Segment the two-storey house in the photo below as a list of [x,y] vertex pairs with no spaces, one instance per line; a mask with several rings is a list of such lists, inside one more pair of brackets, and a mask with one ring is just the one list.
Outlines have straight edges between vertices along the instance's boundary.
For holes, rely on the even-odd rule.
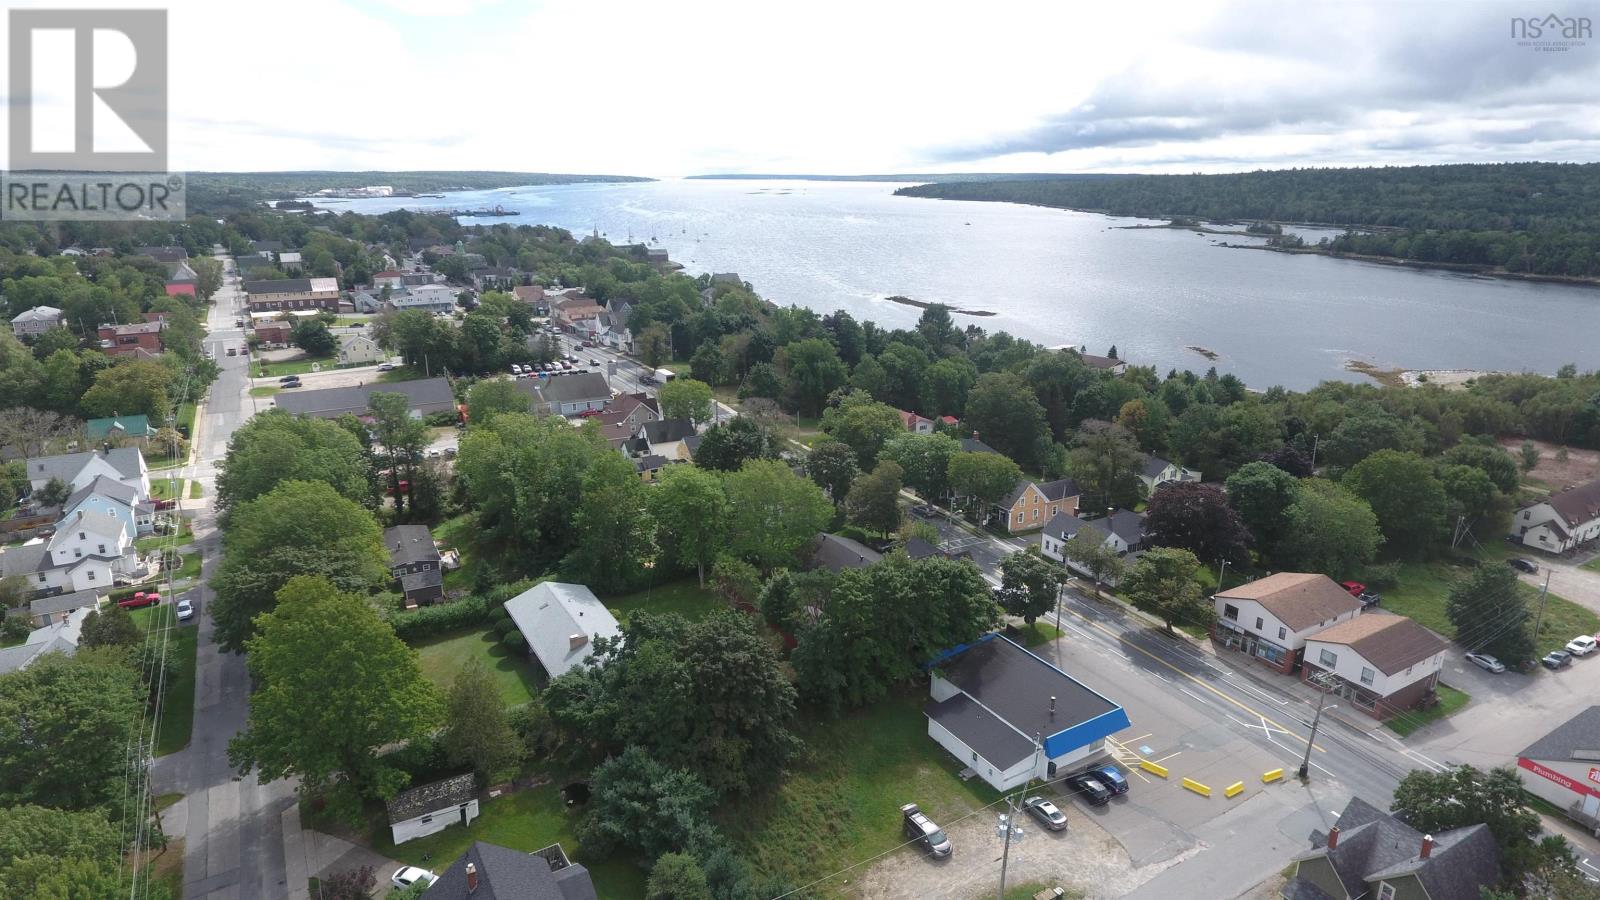
[[1361,603],[1347,591],[1323,574],[1281,572],[1219,592],[1213,598],[1217,610],[1211,637],[1225,649],[1242,652],[1285,674],[1293,673],[1301,663],[1307,639],[1329,627],[1355,618],[1362,609]]

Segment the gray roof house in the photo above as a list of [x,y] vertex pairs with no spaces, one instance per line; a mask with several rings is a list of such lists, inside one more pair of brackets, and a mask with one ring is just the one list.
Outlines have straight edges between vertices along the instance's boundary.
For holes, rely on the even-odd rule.
[[138,447],[120,447],[105,451],[96,450],[27,459],[26,465],[29,481],[34,489],[42,488],[53,478],[58,478],[75,490],[93,482],[98,475],[108,475],[131,487],[137,485],[142,487],[141,496],[148,495],[147,469],[142,452]]
[[384,544],[390,555],[391,569],[397,575],[439,567],[441,556],[427,526],[418,524],[409,524],[390,527],[384,531]]
[[14,336],[18,337],[42,333],[60,325],[63,313],[59,308],[41,305],[22,312],[11,319]]
[[1040,549],[1046,556],[1074,567],[1072,563],[1066,560],[1062,548],[1080,532],[1086,529],[1101,536],[1105,544],[1121,555],[1140,552],[1144,547],[1144,515],[1124,509],[1117,509],[1108,516],[1092,519],[1086,519],[1064,513],[1055,515],[1041,532]]
[[375,392],[401,393],[409,398],[411,416],[416,417],[454,409],[455,398],[445,377],[397,382],[372,383],[351,387],[340,387],[306,391],[298,390],[284,392],[274,397],[277,407],[291,413],[332,419],[349,412],[359,417],[368,414],[368,403],[370,395]]
[[6,618],[27,617],[35,627],[41,628],[65,620],[70,614],[82,609],[97,609],[100,603],[101,595],[98,590],[91,589],[36,598],[24,606],[6,610]]
[[32,664],[43,655],[53,652],[60,652],[71,656],[77,648],[83,623],[93,609],[88,607],[79,607],[60,621],[38,628],[31,632],[23,644],[0,650],[0,674],[18,671]]
[[544,581],[506,602],[505,609],[526,639],[531,652],[544,668],[549,677],[554,678],[581,664],[593,651],[595,638],[619,636],[621,632],[616,619],[585,585]]
[[570,862],[558,843],[527,854],[481,841],[474,843],[440,875],[439,879],[423,894],[424,900],[598,900],[589,870],[580,864]]
[[1495,885],[1500,879],[1497,844],[1487,826],[1480,823],[1431,835],[1423,834],[1358,798],[1352,798],[1326,836],[1319,831],[1311,833],[1311,849],[1295,857],[1293,874],[1282,890],[1285,900],[1339,900],[1363,897],[1427,897],[1431,900],[1478,900],[1482,888]]
[[518,383],[532,385],[539,402],[544,403],[550,414],[569,416],[588,410],[601,410],[611,398],[612,392],[606,376],[598,372],[584,371],[541,379],[526,379]]

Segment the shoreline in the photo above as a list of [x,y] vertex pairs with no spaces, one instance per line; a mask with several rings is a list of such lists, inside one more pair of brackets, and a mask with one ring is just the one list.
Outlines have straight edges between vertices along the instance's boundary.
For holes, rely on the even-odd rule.
[[1584,288],[1600,288],[1600,278],[1585,278],[1527,273],[1509,272],[1497,267],[1462,263],[1423,262],[1398,258],[1365,254],[1337,253],[1309,247],[1298,248],[1240,244],[1221,242],[1218,246],[1234,249],[1255,249],[1295,255],[1323,256],[1331,259],[1364,262],[1410,269],[1444,271],[1497,279],[1535,283],[1545,283]]
[[921,301],[898,295],[882,298],[890,302],[922,309],[926,309],[936,306],[944,306],[953,315],[963,315],[977,317],[992,317],[998,315],[997,312],[985,310],[971,310],[961,309],[928,301]]

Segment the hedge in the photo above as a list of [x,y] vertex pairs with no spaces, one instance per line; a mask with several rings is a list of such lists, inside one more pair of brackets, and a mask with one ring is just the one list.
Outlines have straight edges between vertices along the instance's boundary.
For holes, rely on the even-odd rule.
[[503,606],[493,606],[489,612],[489,620],[494,623],[510,620],[509,614]]
[[397,636],[408,643],[481,624],[487,619],[488,604],[483,597],[471,596],[458,601],[423,607],[416,610],[394,614],[391,623]]
[[523,634],[519,631],[513,631],[504,635],[501,640],[503,644],[512,649],[520,651],[526,648],[527,642]]

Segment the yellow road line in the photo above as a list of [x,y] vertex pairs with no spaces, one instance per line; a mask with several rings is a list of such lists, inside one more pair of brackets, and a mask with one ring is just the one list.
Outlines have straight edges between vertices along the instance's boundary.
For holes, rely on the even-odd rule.
[[[1269,718],[1259,711],[1222,692],[1218,689],[1139,646],[1129,641],[1123,641],[1122,636],[1075,610],[1068,609],[1071,613],[1095,628],[1116,639],[1121,643],[1139,652],[1238,708],[1258,717],[1281,730],[1286,734],[1304,743],[1309,741],[1302,737]],[[1312,744],[1313,748],[1320,752],[1327,752],[1321,746]]]

